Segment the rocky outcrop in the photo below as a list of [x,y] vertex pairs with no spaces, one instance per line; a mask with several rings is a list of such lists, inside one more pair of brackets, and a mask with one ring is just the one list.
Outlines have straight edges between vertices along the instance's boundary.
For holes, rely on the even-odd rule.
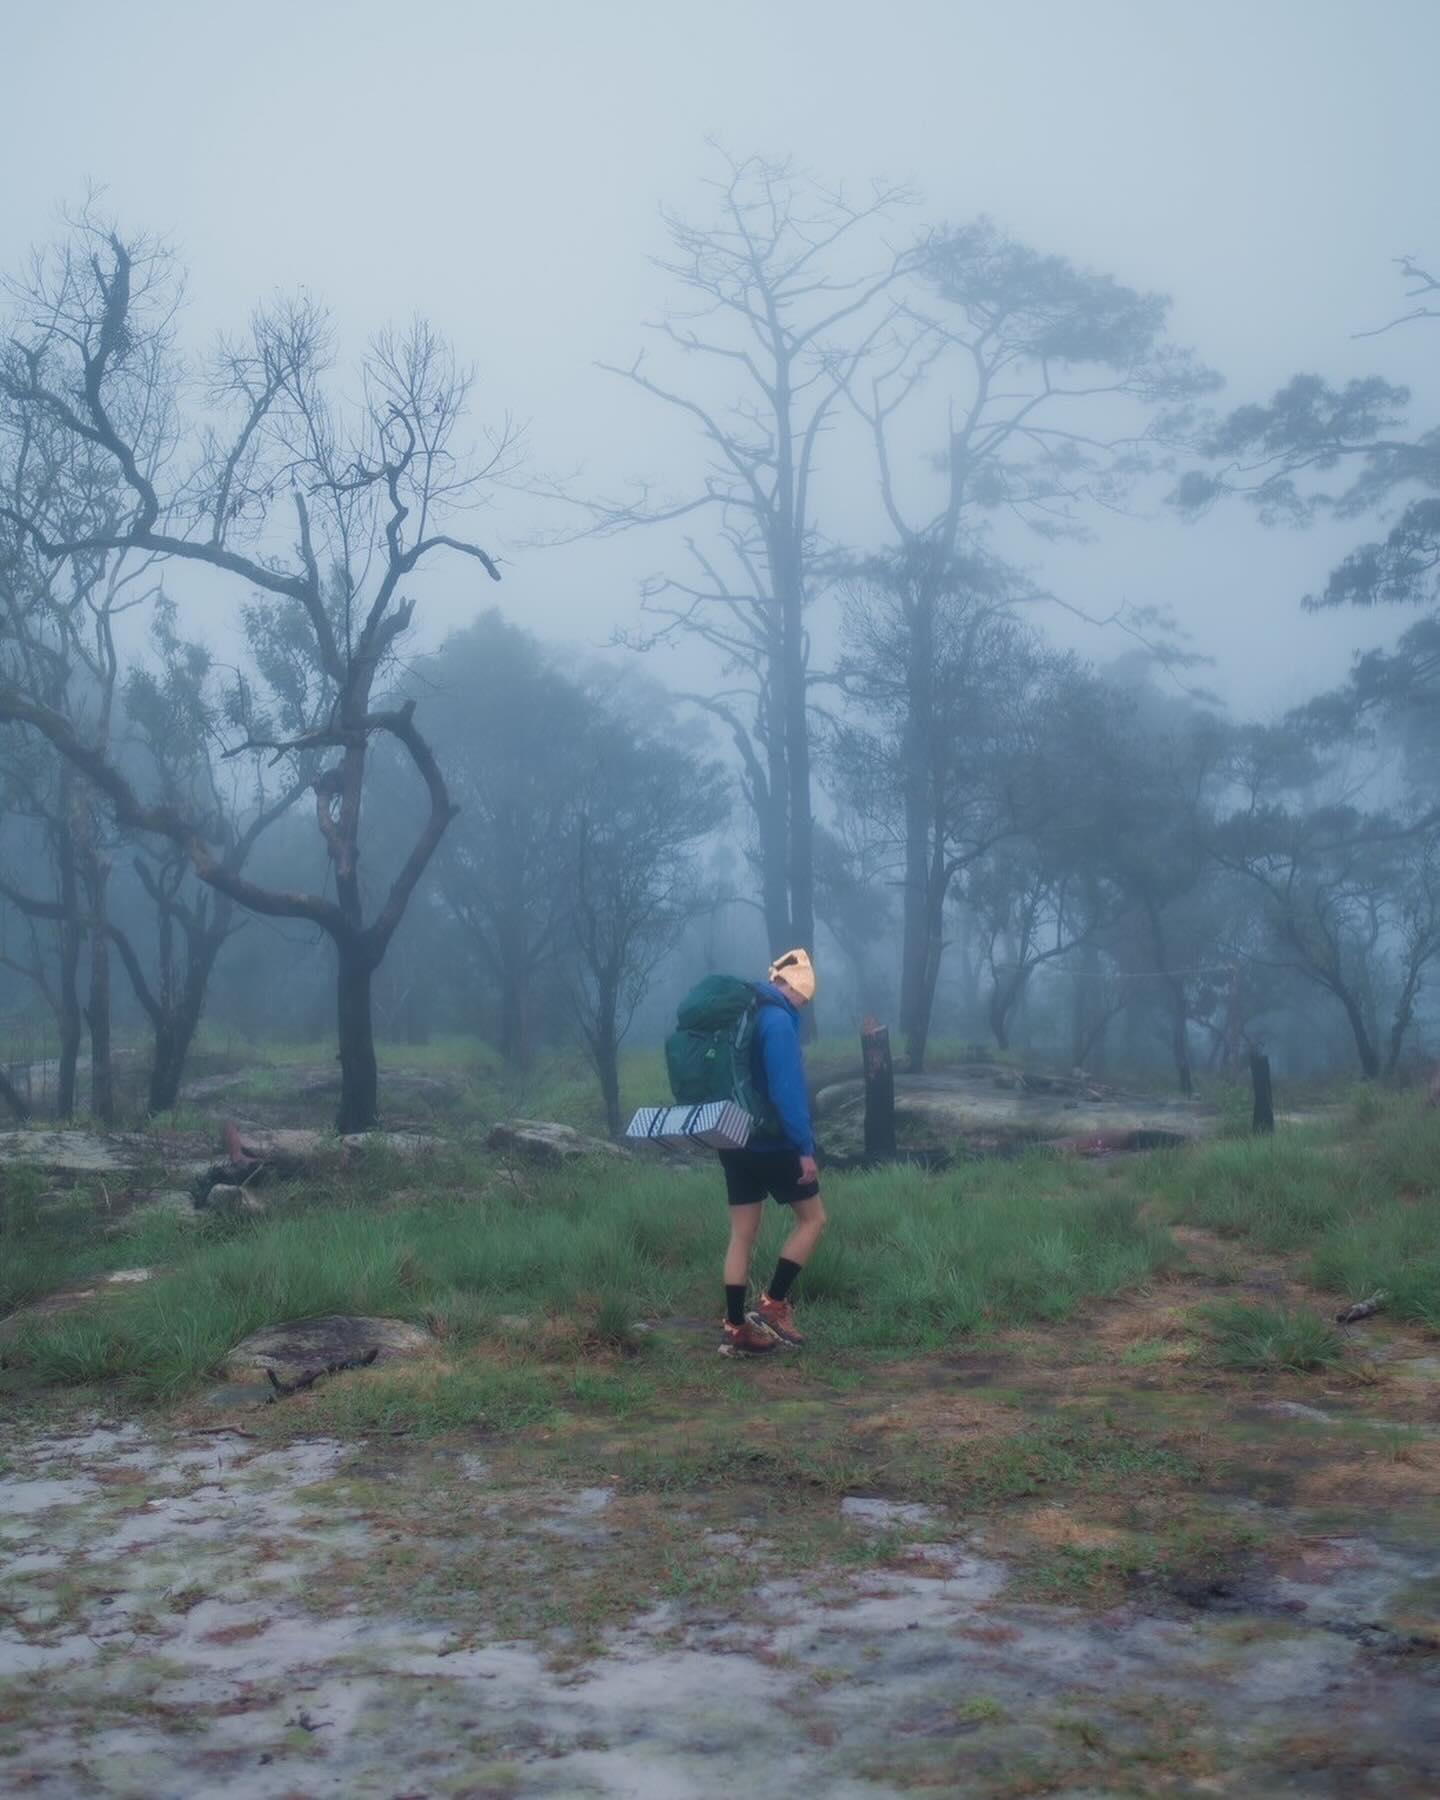
[[609,1141],[590,1136],[553,1121],[512,1120],[495,1126],[486,1139],[487,1147],[495,1152],[553,1166],[588,1157],[626,1158],[627,1152]]
[[[1192,1101],[1127,1095],[1103,1089],[1088,1078],[1031,1073],[998,1065],[974,1064],[917,1075],[895,1075],[895,1110],[901,1148],[918,1143],[952,1146],[969,1154],[1002,1155],[1040,1145],[1093,1155],[1187,1141],[1214,1133],[1219,1121],[1215,1110]],[[859,1080],[831,1083],[815,1096],[815,1113],[821,1142],[837,1160],[860,1155],[863,1145],[863,1085]]]
[[265,1327],[244,1339],[226,1356],[224,1372],[230,1380],[240,1382],[274,1379],[285,1388],[293,1388],[323,1373],[421,1354],[434,1347],[434,1339],[422,1328],[403,1320],[344,1315],[328,1315]]

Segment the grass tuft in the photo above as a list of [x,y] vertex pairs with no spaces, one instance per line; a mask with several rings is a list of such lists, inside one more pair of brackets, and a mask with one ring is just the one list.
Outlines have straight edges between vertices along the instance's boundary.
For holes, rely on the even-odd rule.
[[1252,1304],[1236,1301],[1201,1308],[1200,1315],[1212,1333],[1217,1360],[1227,1367],[1250,1370],[1305,1372],[1332,1366],[1343,1358],[1344,1342],[1331,1325],[1311,1309]]

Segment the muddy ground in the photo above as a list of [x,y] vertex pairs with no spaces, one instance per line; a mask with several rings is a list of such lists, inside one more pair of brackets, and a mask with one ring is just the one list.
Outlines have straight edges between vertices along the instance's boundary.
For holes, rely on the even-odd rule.
[[[420,1438],[404,1423],[354,1439],[332,1429],[348,1383],[414,1380],[414,1370],[358,1371],[274,1407],[243,1405],[227,1392],[161,1415],[51,1419],[20,1409],[0,1450],[0,1792],[74,1797],[607,1796],[686,1800],[798,1788],[854,1800],[891,1795],[1435,1795],[1440,1789],[1440,1474],[1434,1344],[1373,1320],[1339,1372],[1259,1380],[1224,1376],[1197,1354],[1191,1323],[1220,1247],[1190,1232],[1191,1267],[1145,1292],[1095,1306],[1079,1326],[1009,1334],[972,1353],[878,1367],[819,1395],[796,1360],[743,1368],[715,1411],[767,1401],[752,1449],[696,1477],[707,1420],[563,1421],[525,1432]],[[813,1478],[776,1477],[796,1440],[836,1453]],[[1277,1262],[1247,1272],[1249,1291],[1295,1298],[1291,1271]],[[711,1335],[682,1321],[655,1326],[710,1358]]]

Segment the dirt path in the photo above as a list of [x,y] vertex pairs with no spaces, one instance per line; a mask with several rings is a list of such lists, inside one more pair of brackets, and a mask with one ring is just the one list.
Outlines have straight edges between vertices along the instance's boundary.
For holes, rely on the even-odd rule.
[[[1037,1794],[1432,1795],[1440,1791],[1440,1659],[1423,1625],[1440,1611],[1440,1560],[1434,1543],[1298,1518],[1288,1561],[1213,1594],[1145,1593],[1098,1613],[1024,1600],[999,1527],[973,1528],[920,1506],[816,1497],[811,1547],[780,1573],[764,1556],[763,1519],[739,1496],[629,1494],[617,1486],[516,1488],[496,1479],[484,1451],[305,1437],[278,1443],[224,1428],[199,1433],[79,1422],[64,1432],[11,1434],[0,1470],[0,1793],[186,1800],[218,1792],[244,1800],[304,1797],[608,1796],[686,1800],[800,1788],[844,1800],[913,1793],[1000,1796]],[[673,1543],[669,1592],[625,1616],[631,1557]],[[598,1593],[621,1623],[585,1625]]]

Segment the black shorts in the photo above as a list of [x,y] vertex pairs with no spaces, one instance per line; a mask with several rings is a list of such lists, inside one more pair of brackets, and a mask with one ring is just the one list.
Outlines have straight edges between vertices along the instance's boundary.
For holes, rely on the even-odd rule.
[[763,1202],[767,1195],[783,1206],[814,1197],[820,1192],[818,1180],[801,1181],[800,1158],[794,1150],[752,1150],[720,1151],[719,1158],[726,1180],[728,1205],[732,1206],[749,1205]]

